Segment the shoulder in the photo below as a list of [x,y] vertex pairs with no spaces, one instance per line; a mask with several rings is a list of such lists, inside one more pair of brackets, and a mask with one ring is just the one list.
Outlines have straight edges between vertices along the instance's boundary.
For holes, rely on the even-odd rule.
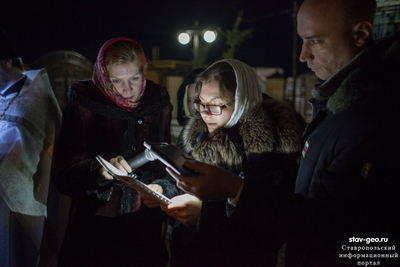
[[298,116],[293,108],[287,104],[267,96],[265,96],[262,104],[255,107],[250,110],[241,120],[241,125],[248,126],[254,124],[261,128],[269,129],[276,128],[294,128],[294,130],[301,133],[302,131],[301,122]]
[[275,152],[290,153],[299,151],[301,135],[303,131],[302,120],[296,113],[293,108],[286,104],[269,97],[265,97],[263,103],[249,111],[240,121],[239,131],[245,144],[247,144],[249,150],[260,150],[259,144],[267,146],[266,148],[260,148],[267,150],[277,150]]
[[100,103],[106,105],[116,106],[109,98],[104,95],[101,91],[92,81],[93,80],[78,80],[73,83],[69,89],[68,93],[68,97],[70,101],[77,101],[80,103],[84,103],[93,102]]
[[30,70],[24,72],[24,73],[27,77],[27,79],[24,85],[31,89],[39,90],[43,90],[44,89],[50,91],[51,91],[51,87],[49,77],[45,68],[40,69]]
[[69,90],[76,93],[80,95],[86,96],[90,96],[100,91],[94,83],[90,80],[79,80],[77,81],[76,81],[71,85]]
[[322,85],[313,91],[314,97],[322,99],[322,98],[329,99],[327,105],[330,111],[336,114],[341,112],[347,109],[363,97],[381,98],[384,99],[388,96],[390,97],[399,95],[400,77],[398,74],[400,71],[400,42],[399,37],[388,37],[377,41],[374,45],[368,48],[362,52],[348,64],[328,80]]
[[71,86],[68,91],[68,95],[69,101],[64,109],[65,113],[66,111],[71,112],[71,111],[75,112],[79,111],[84,112],[99,112],[102,114],[106,113],[110,115],[112,113],[118,112],[119,113],[124,113],[122,109],[121,109],[112,101],[90,80],[79,80],[74,82]]
[[70,88],[75,91],[81,94],[86,94],[91,91],[92,91],[95,89],[99,90],[96,85],[91,81],[93,80],[79,80],[74,82],[73,82]]
[[160,101],[164,99],[168,99],[169,101],[169,94],[166,88],[151,81],[152,80],[147,80],[146,85],[146,89],[144,94],[142,97],[142,104],[140,105],[148,105]]
[[208,132],[207,127],[200,115],[199,113],[196,113],[187,123],[182,131],[182,137],[184,146],[187,151],[191,151],[196,140],[199,134],[203,132]]

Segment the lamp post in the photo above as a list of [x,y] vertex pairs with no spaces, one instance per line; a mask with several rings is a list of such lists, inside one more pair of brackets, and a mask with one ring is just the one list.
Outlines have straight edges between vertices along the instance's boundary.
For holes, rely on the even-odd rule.
[[215,41],[217,36],[217,32],[214,30],[210,29],[200,28],[198,24],[198,21],[195,21],[193,28],[178,33],[178,41],[183,45],[185,45],[189,43],[192,38],[193,38],[193,52],[194,56],[193,65],[193,69],[196,69],[198,66],[198,57],[200,41],[200,35],[204,38],[202,39],[208,43],[211,43]]

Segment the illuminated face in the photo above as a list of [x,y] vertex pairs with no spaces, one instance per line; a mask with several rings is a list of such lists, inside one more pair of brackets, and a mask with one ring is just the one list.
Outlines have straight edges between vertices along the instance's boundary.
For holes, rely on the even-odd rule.
[[[207,124],[208,130],[211,134],[217,128],[225,126],[230,119],[234,109],[230,107],[227,107],[222,109],[221,115],[213,115],[208,112],[206,108],[201,111],[202,120]],[[220,96],[220,86],[218,82],[211,82],[207,83],[203,83],[201,89],[200,96],[199,96],[201,104],[216,105],[223,106],[226,104]]]
[[356,56],[359,52],[359,48],[356,43],[352,30],[352,26],[345,22],[342,9],[339,4],[335,4],[331,1],[310,0],[304,2],[299,11],[298,16],[298,25],[297,30],[299,35],[303,40],[302,50],[299,58],[301,62],[306,62],[308,67],[314,72],[317,77],[323,80],[327,79],[336,73]]
[[191,114],[194,114],[195,110],[193,103],[195,99],[195,83],[193,83],[189,85],[187,91],[188,103],[187,103]]
[[111,64],[108,69],[109,77],[110,80],[114,86],[114,87],[123,97],[128,99],[131,98],[131,101],[134,102],[138,99],[142,88],[143,76],[138,65],[132,62],[120,64]]

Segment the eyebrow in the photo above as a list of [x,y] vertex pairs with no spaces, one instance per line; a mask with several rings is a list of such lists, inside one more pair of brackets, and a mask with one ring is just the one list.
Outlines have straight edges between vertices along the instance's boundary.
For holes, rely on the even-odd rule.
[[[216,98],[212,98],[210,101],[206,102],[208,103],[215,100],[219,100],[223,101],[221,97],[214,97]],[[206,100],[200,96],[199,97],[200,99],[204,101]]]
[[311,39],[320,38],[322,37],[317,35],[314,35],[310,36],[306,36],[304,37],[300,36],[301,38],[306,39]]
[[[141,74],[143,73],[139,72],[138,73],[131,76],[129,77],[131,78]],[[110,78],[122,79],[119,77],[111,76],[110,74],[109,78],[112,79]]]

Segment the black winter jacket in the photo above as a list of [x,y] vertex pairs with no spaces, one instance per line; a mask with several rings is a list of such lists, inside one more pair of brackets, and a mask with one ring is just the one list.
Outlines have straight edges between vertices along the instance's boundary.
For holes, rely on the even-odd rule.
[[[259,190],[256,186],[256,173],[247,177],[239,202],[232,214],[233,218],[261,227],[270,224],[276,235],[285,238],[287,245],[286,262],[288,266],[356,266],[358,261],[371,261],[369,254],[381,257],[382,249],[386,254],[394,256],[397,251],[386,250],[386,246],[398,245],[400,230],[400,163],[400,120],[400,107],[399,103],[400,85],[400,42],[394,38],[388,38],[380,41],[360,54],[335,75],[313,91],[314,98],[312,101],[315,116],[303,135],[303,150],[294,194],[291,199],[275,201],[267,190]],[[394,257],[380,259],[380,264],[386,266],[396,266],[400,262]],[[388,238],[388,242],[367,243],[365,238]],[[355,237],[364,240],[354,244]],[[359,250],[368,250],[367,256]],[[377,241],[386,241],[386,239],[373,239]],[[365,255],[356,259],[359,253]]]

